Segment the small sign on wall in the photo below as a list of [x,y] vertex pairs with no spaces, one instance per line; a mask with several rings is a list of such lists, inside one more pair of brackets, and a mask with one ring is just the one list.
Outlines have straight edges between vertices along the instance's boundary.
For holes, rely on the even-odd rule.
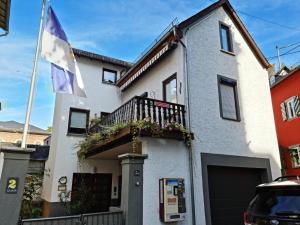
[[12,178],[8,178],[7,181],[6,189],[6,193],[11,194],[16,194],[18,192],[19,178],[15,178],[11,177]]

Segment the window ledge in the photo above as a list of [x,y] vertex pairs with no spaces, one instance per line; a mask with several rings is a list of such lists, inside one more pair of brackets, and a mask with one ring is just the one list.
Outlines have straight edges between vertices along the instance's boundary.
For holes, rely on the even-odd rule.
[[106,82],[107,81],[102,81],[103,84],[106,84],[116,86],[116,83]]
[[66,136],[79,137],[84,137],[88,135],[84,133],[84,134],[71,133],[67,133]]
[[222,49],[219,50],[224,53],[232,56],[236,56],[234,52],[230,52]]
[[241,119],[240,118],[236,119],[228,118],[221,116],[222,119],[225,120],[236,122],[241,122]]

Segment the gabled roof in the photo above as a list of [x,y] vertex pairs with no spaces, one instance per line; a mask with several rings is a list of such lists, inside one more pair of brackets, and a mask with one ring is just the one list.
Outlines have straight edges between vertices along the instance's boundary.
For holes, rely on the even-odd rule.
[[298,74],[299,76],[300,73],[295,73],[298,71],[300,71],[300,66],[297,67],[290,71],[287,75],[283,76],[277,76],[277,78],[274,84],[271,85],[271,89],[278,85],[279,84],[283,81],[292,76],[295,74]]
[[114,58],[102,55],[97,54],[82,50],[74,48],[73,47],[73,51],[75,55],[88,58],[91,59],[100,61],[108,63],[119,66],[127,68],[129,68],[133,65],[132,63],[121,60]]
[[284,76],[292,71],[286,66],[284,66],[274,75],[277,76]]
[[[171,40],[174,42],[178,41],[182,36],[182,31],[190,26],[202,18],[203,18],[218,8],[223,7],[237,27],[248,44],[250,48],[263,67],[267,69],[271,66],[261,51],[256,44],[248,31],[232,7],[228,0],[219,0],[219,1],[202,10],[196,14],[183,21],[179,24],[171,28],[158,40],[156,42],[149,51],[148,51],[134,64],[132,66],[121,79],[117,81],[117,86],[121,87],[125,85],[128,87],[132,84],[134,80],[137,80],[138,74],[136,74],[138,69],[142,68],[143,71],[143,65],[147,63],[156,52],[157,54],[157,49],[159,49],[166,44],[167,40]],[[131,84],[126,85],[127,81]]]
[[270,64],[256,44],[252,37],[244,25],[235,11],[231,5],[228,0],[219,0],[219,1],[213,4],[201,11],[187,19],[181,22],[178,26],[180,29],[184,29],[195,23],[195,22],[209,14],[215,10],[221,7],[223,7],[235,24],[240,31],[243,36],[255,55],[262,65],[263,67],[268,68],[270,67]]
[[9,29],[9,23],[10,7],[10,0],[0,0],[0,28],[1,28],[6,31],[10,30]]
[[[23,132],[24,126],[24,124],[14,121],[0,121],[0,131],[13,132],[19,132],[17,133]],[[30,125],[29,129],[29,133],[42,134],[46,135],[50,135],[50,133],[45,130],[35,126],[31,125]]]

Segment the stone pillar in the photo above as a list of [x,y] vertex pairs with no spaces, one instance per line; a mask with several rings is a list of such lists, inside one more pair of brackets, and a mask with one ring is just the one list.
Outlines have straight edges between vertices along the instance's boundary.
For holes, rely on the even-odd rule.
[[128,153],[129,154],[120,155],[118,159],[121,159],[122,169],[122,182],[121,207],[123,211],[124,215],[125,225],[143,225],[143,169],[144,159],[147,158],[147,155],[144,155]]
[[18,148],[2,147],[0,150],[0,219],[0,225],[16,225],[18,221],[19,217],[20,210],[23,192],[24,186],[24,182],[26,175],[30,157],[30,153],[34,150],[32,149],[24,149]]

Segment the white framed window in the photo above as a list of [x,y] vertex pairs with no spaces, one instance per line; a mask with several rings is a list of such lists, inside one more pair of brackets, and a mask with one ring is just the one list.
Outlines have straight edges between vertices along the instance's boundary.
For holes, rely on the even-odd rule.
[[177,103],[177,75],[176,73],[174,74],[165,80],[163,82],[163,100],[168,102]]
[[299,116],[300,116],[300,103],[299,98],[298,96],[294,96],[286,100],[280,104],[283,121],[291,120]]
[[294,168],[300,167],[300,145],[296,146],[294,146],[289,148],[290,154],[291,155],[291,159],[293,167]]

